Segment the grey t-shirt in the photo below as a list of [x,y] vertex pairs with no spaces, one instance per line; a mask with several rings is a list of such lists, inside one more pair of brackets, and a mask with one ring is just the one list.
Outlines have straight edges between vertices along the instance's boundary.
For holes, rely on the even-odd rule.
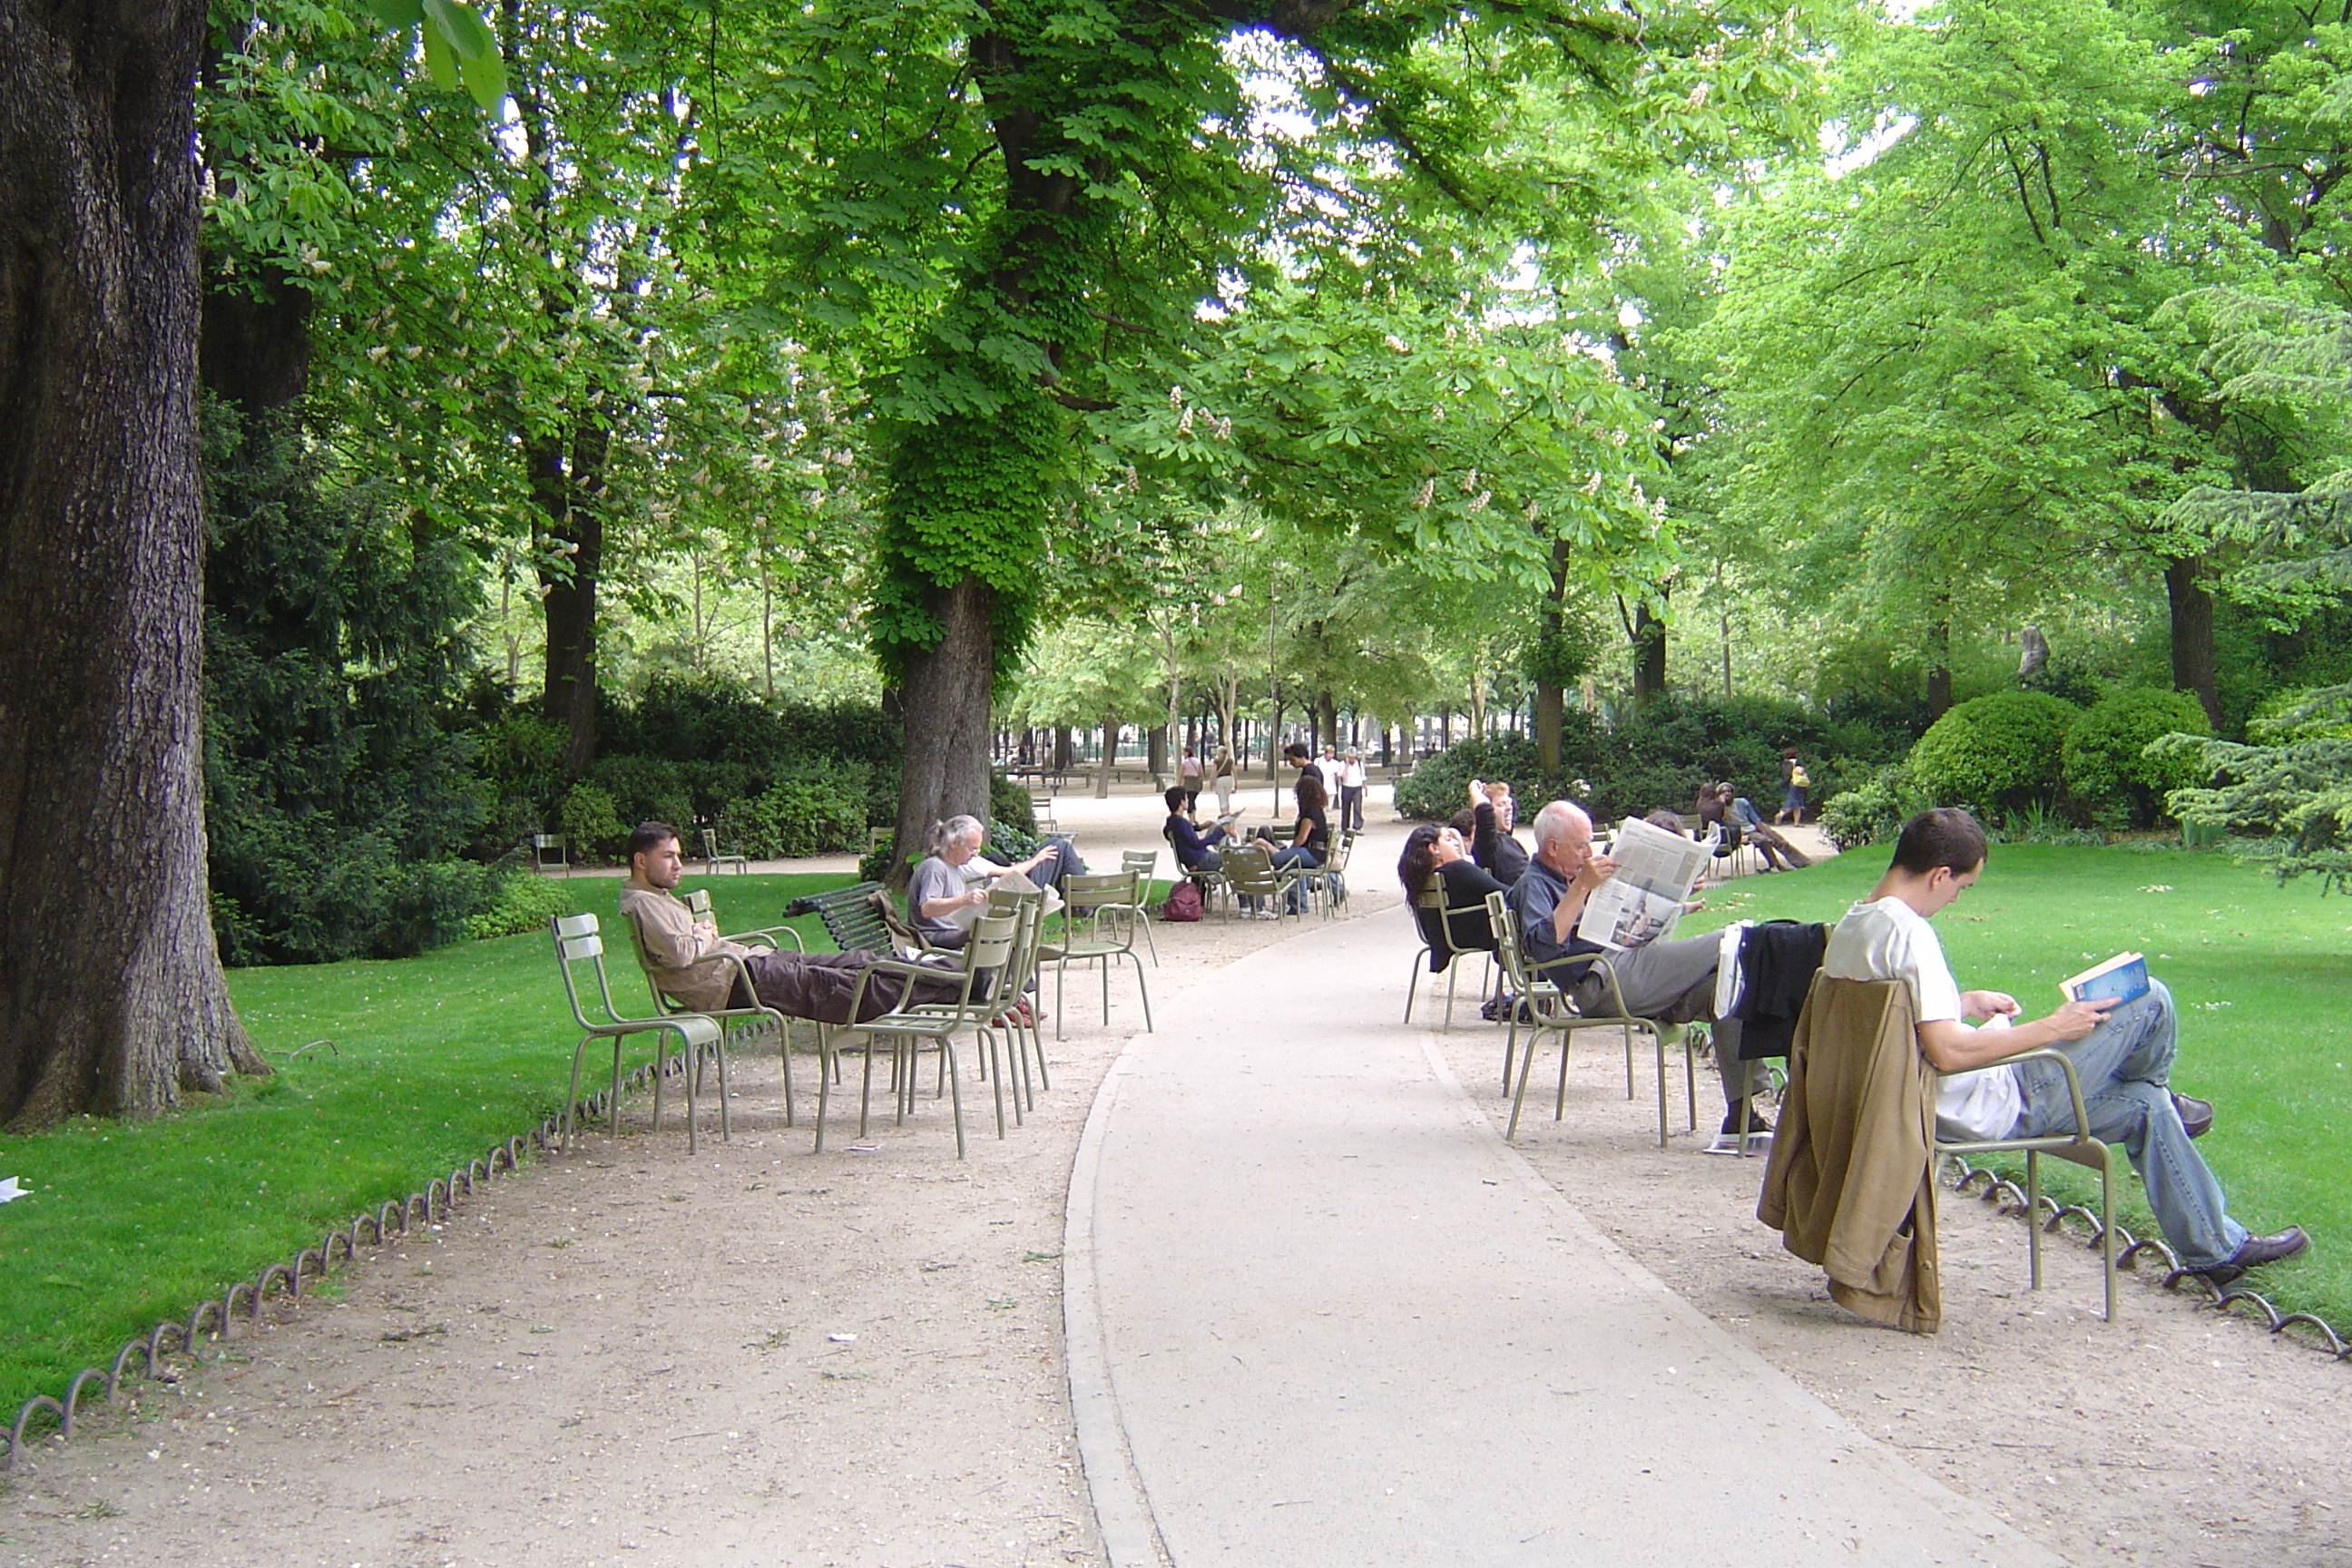
[[970,886],[962,870],[938,856],[929,857],[919,863],[910,877],[906,896],[909,923],[928,938],[943,944],[961,946],[965,929],[947,919],[927,919],[919,913],[922,905],[938,900],[962,896]]

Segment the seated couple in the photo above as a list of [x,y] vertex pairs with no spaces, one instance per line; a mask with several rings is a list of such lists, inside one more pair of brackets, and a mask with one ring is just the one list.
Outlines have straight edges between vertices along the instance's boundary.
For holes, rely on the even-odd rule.
[[[1326,791],[1311,770],[1300,773],[1296,789],[1299,813],[1289,844],[1278,844],[1262,828],[1256,836],[1269,850],[1269,863],[1277,872],[1291,866],[1312,870],[1324,865],[1328,852]],[[1163,827],[1180,868],[1185,872],[1223,870],[1223,858],[1216,847],[1238,837],[1228,824],[1218,823],[1203,830],[1186,808],[1185,791],[1172,787],[1165,795],[1170,814]],[[1290,894],[1294,914],[1303,904],[1303,894],[1295,885]],[[1271,916],[1272,911],[1256,911],[1246,899],[1244,909]]]
[[1744,841],[1754,844],[1765,864],[1766,872],[1805,868],[1811,861],[1762,819],[1748,798],[1738,795],[1730,782],[1723,781],[1703,787],[1696,800],[1696,815],[1702,826],[1720,826],[1723,845],[1736,849]]
[[862,979],[866,982],[856,1021],[863,1022],[890,1011],[902,1002],[953,1004],[961,991],[961,972],[943,969],[938,982],[919,978],[912,998],[906,997],[907,978],[897,973],[866,973],[882,954],[863,952],[810,953],[758,949],[723,939],[711,921],[698,921],[674,894],[685,864],[675,828],[651,820],[636,826],[628,842],[629,876],[619,895],[620,913],[635,923],[644,950],[656,967],[652,984],[690,1010],[716,1010],[753,1005],[741,990],[747,977],[758,1003],[788,1016],[835,1024],[847,1023]]
[[2166,1240],[2185,1269],[2223,1285],[2254,1267],[2297,1256],[2309,1243],[2300,1226],[2255,1236],[2227,1214],[2223,1192],[2191,1142],[2212,1125],[2212,1106],[2169,1090],[2168,1077],[2177,1051],[2177,1018],[2170,994],[2159,981],[2134,1001],[2067,1002],[2044,1018],[2011,1024],[2022,1011],[2015,998],[2000,992],[1958,990],[1929,921],[1977,882],[1985,868],[1988,844],[1979,824],[1965,811],[1940,808],[1912,817],[1899,836],[1891,866],[1867,899],[1853,906],[1829,940],[1822,972],[1839,979],[1904,981],[1911,993],[1919,1052],[1940,1075],[1935,1110],[1939,1136],[1958,1142],[2073,1133],[2072,1104],[2062,1068],[2047,1059],[2003,1066],[2006,1058],[2042,1047],[2059,1047],[2075,1068],[2093,1137],[2124,1146]]

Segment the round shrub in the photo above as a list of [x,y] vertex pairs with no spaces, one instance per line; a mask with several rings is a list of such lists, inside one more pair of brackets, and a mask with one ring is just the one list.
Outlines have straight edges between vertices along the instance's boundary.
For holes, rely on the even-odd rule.
[[1400,815],[1411,819],[1444,821],[1466,805],[1466,784],[1472,777],[1509,783],[1526,816],[1540,804],[1542,776],[1532,741],[1508,734],[1461,741],[1419,763],[1395,789],[1395,806]]
[[618,804],[607,791],[582,783],[567,791],[559,805],[558,817],[572,859],[579,862],[614,856],[631,828],[620,821]]
[[2155,689],[2128,689],[2109,693],[2074,719],[2063,745],[2063,775],[2066,789],[2094,822],[2105,826],[2149,826],[2160,816],[2166,793],[2198,782],[2197,759],[2177,753],[2158,758],[2146,755],[2149,743],[2168,733],[2210,734],[2207,715],[2191,694]]
[[1822,808],[1816,824],[1842,852],[1874,843],[1893,843],[1907,818],[1933,804],[1914,782],[1904,765],[1896,763],[1875,770],[1856,788],[1833,795]]
[[2053,800],[2062,785],[2063,748],[2068,732],[2081,709],[2041,692],[2011,691],[1984,697],[1957,705],[1937,720],[1913,748],[1905,764],[1914,782],[1937,804],[1975,807],[1980,814],[2013,814]]

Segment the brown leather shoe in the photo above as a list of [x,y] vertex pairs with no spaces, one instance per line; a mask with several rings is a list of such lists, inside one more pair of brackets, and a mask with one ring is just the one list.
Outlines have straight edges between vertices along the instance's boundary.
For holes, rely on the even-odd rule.
[[2210,1102],[2172,1091],[2170,1098],[2188,1136],[2192,1140],[2200,1137],[2212,1127],[2215,1110]]
[[2217,1285],[2226,1285],[2255,1267],[2296,1257],[2308,1248],[2309,1237],[2300,1226],[2291,1226],[2279,1232],[2266,1235],[2250,1235],[2228,1258],[2216,1264],[2183,1270],[2208,1279]]

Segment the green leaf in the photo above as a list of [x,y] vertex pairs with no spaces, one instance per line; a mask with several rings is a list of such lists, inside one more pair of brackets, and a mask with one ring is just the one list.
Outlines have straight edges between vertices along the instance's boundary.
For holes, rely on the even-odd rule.
[[422,29],[425,62],[429,77],[437,87],[446,91],[456,90],[458,81],[455,61],[448,45],[442,32],[428,21]]
[[498,56],[497,37],[473,7],[455,0],[419,0],[426,24],[440,30],[452,52],[462,61]]
[[385,28],[396,30],[417,25],[423,15],[422,0],[367,0],[368,7]]

